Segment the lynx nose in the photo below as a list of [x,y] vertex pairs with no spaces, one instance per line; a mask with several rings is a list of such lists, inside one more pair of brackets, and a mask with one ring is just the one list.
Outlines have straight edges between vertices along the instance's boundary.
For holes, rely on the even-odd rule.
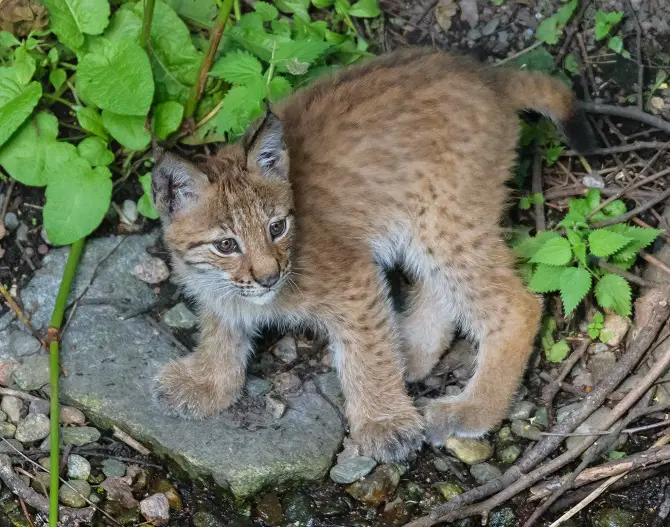
[[264,287],[269,288],[278,282],[280,276],[278,271],[274,273],[265,275],[260,277],[256,277],[255,280],[258,284]]

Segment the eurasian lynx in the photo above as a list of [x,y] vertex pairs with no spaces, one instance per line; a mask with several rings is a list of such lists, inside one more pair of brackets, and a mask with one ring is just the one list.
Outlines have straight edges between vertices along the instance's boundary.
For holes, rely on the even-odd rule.
[[[528,292],[514,272],[514,258],[503,242],[499,221],[507,199],[505,182],[515,164],[515,150],[520,129],[517,111],[528,107],[546,113],[563,125],[567,135],[583,135],[577,107],[569,90],[562,83],[540,74],[485,68],[447,53],[427,50],[408,50],[388,55],[324,79],[290,97],[258,123],[238,143],[224,146],[203,165],[194,165],[169,152],[158,151],[153,186],[177,277],[201,308],[202,336],[194,354],[166,366],[159,378],[159,390],[172,408],[187,416],[206,417],[233,405],[243,388],[251,338],[263,325],[310,326],[327,335],[343,388],[351,434],[364,453],[383,461],[403,459],[420,445],[425,433],[430,442],[440,445],[449,434],[471,437],[482,435],[503,420],[531,352],[541,310],[540,300]],[[450,342],[458,326],[477,344],[478,357],[475,374],[461,395],[434,400],[421,415],[405,391],[405,381],[416,381],[428,375]],[[406,311],[393,310],[383,269],[399,264],[412,281]]]

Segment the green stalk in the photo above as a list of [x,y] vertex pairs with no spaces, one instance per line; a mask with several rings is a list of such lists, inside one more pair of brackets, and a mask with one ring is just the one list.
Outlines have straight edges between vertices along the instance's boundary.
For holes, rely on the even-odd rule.
[[233,8],[236,21],[240,22],[239,21],[242,15],[241,14],[240,0],[234,0],[234,8]]
[[154,10],[155,4],[155,0],[144,0],[144,7],[143,22],[140,41],[142,47],[150,54],[150,36]]
[[191,90],[190,96],[185,105],[184,119],[188,119],[192,118],[194,114],[201,95],[204,89],[208,74],[214,60],[217,51],[227,22],[234,4],[234,0],[223,0],[218,15],[217,20],[210,34],[208,49],[200,68],[198,77]]
[[82,238],[74,243],[71,247],[61,281],[52,315],[48,332],[50,343],[50,385],[51,389],[50,434],[50,489],[49,493],[50,501],[49,527],[57,527],[58,523],[59,471],[59,376],[60,372],[59,355],[59,334],[65,311],[69,294],[79,260],[86,240]]

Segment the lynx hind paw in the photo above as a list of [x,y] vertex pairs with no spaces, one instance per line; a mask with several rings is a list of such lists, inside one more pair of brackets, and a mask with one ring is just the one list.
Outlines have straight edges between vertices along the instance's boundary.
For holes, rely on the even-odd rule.
[[435,446],[443,446],[446,439],[451,436],[470,438],[478,438],[484,435],[498,424],[500,420],[492,416],[490,409],[468,402],[459,401],[456,397],[452,400],[446,398],[427,405],[424,409],[424,414],[426,422],[426,441]]
[[367,423],[355,436],[355,442],[359,444],[362,454],[373,458],[383,463],[404,461],[413,453],[421,448],[424,438],[422,420],[418,418],[409,422],[396,425],[391,421]]

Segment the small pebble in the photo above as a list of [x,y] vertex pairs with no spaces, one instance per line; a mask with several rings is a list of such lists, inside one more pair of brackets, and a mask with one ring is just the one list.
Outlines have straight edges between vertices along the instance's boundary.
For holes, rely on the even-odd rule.
[[11,423],[3,421],[4,422],[0,422],[0,438],[10,438],[14,437],[16,430],[16,426]]
[[10,347],[13,351],[13,355],[20,357],[32,355],[41,350],[41,344],[38,339],[22,331],[11,331],[10,338]]
[[286,411],[287,406],[284,402],[277,398],[268,396],[266,398],[266,410],[274,417],[272,418],[278,419],[282,417]]
[[34,478],[31,483],[31,486],[38,492],[42,494],[47,494],[50,488],[50,474],[45,472],[40,471],[35,474]]
[[493,454],[493,448],[488,440],[479,440],[466,438],[450,437],[445,441],[445,446],[448,451],[461,461],[470,465],[476,464],[488,460]]
[[102,435],[100,433],[96,428],[84,426],[82,427],[66,427],[61,429],[61,435],[63,443],[67,445],[81,446],[98,441]]
[[125,464],[115,459],[105,459],[102,463],[102,472],[108,477],[121,477],[125,476],[127,468]]
[[436,470],[440,472],[449,472],[449,466],[443,458],[439,457],[433,460],[433,464]]
[[255,377],[248,377],[245,387],[246,393],[251,397],[257,397],[262,396],[266,394],[271,391],[272,387],[271,383],[267,380]]
[[166,280],[169,278],[170,272],[166,263],[161,258],[151,257],[133,267],[133,275],[144,282],[151,284],[157,284]]
[[184,303],[180,302],[164,313],[162,319],[165,324],[170,327],[189,330],[195,327],[198,322],[197,316],[192,312],[188,308]]
[[284,363],[291,363],[297,359],[297,346],[294,338],[290,335],[284,335],[275,345],[272,350],[272,353]]
[[532,413],[536,408],[536,406],[533,402],[525,400],[527,401],[520,401],[513,406],[509,414],[509,419],[511,420],[518,419],[525,420],[529,418]]
[[77,425],[81,425],[85,424],[85,416],[82,411],[76,408],[68,406],[63,406],[60,410],[59,420],[61,424]]
[[542,438],[541,431],[540,429],[523,421],[519,420],[514,420],[516,421],[512,421],[511,428],[512,431],[516,436],[531,440],[538,441]]
[[0,410],[0,422],[6,421],[7,419],[7,414],[3,411]]
[[23,443],[32,443],[43,439],[49,435],[50,420],[46,415],[40,414],[29,414],[25,419],[18,424],[16,429],[15,438]]
[[26,358],[21,366],[14,372],[13,377],[14,381],[22,390],[27,391],[36,390],[49,383],[49,357],[46,353],[42,353]]
[[13,212],[7,212],[4,218],[4,224],[7,230],[11,232],[18,228],[19,222],[17,215]]
[[13,423],[17,423],[21,419],[21,415],[23,407],[23,401],[20,399],[13,396],[4,396],[0,404],[0,408],[6,414],[9,421]]
[[140,511],[146,520],[156,526],[166,525],[169,521],[169,505],[167,497],[161,493],[157,493],[144,499],[139,503]]
[[90,486],[86,481],[80,480],[72,480],[64,484],[60,487],[59,495],[61,503],[64,505],[75,508],[81,508],[87,505],[85,498],[89,496],[91,492]]
[[47,416],[50,414],[50,402],[42,399],[36,399],[38,400],[31,401],[29,407],[29,414],[41,414]]
[[24,448],[20,442],[13,438],[5,439],[0,442],[0,453],[4,454],[8,453],[12,454],[16,454],[16,451],[23,452]]
[[284,515],[282,506],[276,493],[271,492],[262,496],[257,504],[256,509],[259,517],[264,523],[273,527],[278,527],[284,523]]
[[523,451],[519,445],[513,444],[500,451],[497,455],[498,458],[501,462],[509,464],[513,463],[516,461]]
[[43,256],[49,253],[49,249],[47,245],[43,244],[40,244],[37,248],[37,250],[38,254],[43,255]]
[[13,373],[17,370],[21,363],[13,359],[4,359],[0,361],[0,386],[9,387],[13,382]]
[[446,500],[448,501],[463,493],[463,489],[459,486],[453,483],[445,482],[440,482],[435,484],[435,486]]
[[629,329],[630,325],[627,319],[615,313],[608,313],[605,318],[603,328],[601,331],[601,337],[604,332],[606,336],[610,338],[605,342],[608,346],[615,347],[621,344]]
[[18,227],[16,231],[16,240],[23,243],[27,243],[28,241],[29,228],[25,223],[21,222]]
[[493,465],[488,463],[480,463],[474,465],[470,467],[470,472],[473,477],[478,484],[482,485],[502,475],[502,473],[500,469]]
[[368,475],[374,469],[377,464],[375,460],[369,457],[363,456],[357,456],[346,459],[342,462],[335,465],[330,471],[330,477],[335,483],[342,484],[350,484]]
[[137,205],[135,201],[131,200],[124,200],[122,205],[122,209],[123,217],[128,220],[131,225],[135,223],[139,216]]
[[397,465],[383,465],[376,468],[372,474],[346,487],[346,492],[355,499],[369,506],[376,507],[382,503],[390,500],[394,494],[400,480],[401,472]]
[[290,372],[286,372],[275,375],[273,379],[273,383],[275,388],[278,393],[283,394],[289,392],[294,391],[301,386],[301,382],[299,378],[294,373]]
[[91,466],[88,460],[81,456],[74,454],[70,454],[67,462],[68,478],[72,480],[87,480],[91,472]]

